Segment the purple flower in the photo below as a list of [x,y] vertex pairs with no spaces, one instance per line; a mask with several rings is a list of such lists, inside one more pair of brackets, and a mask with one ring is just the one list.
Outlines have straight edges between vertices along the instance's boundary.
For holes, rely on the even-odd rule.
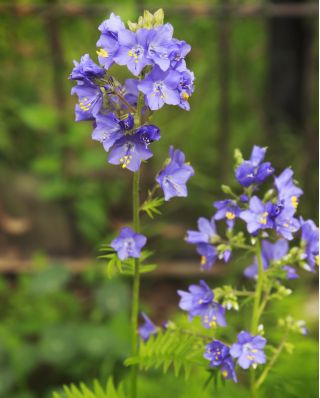
[[189,243],[193,244],[206,243],[211,243],[215,241],[218,237],[215,224],[214,217],[213,217],[209,220],[201,216],[198,220],[198,227],[199,231],[189,230],[187,231],[187,235],[185,240]]
[[100,114],[96,116],[96,127],[92,134],[92,139],[101,142],[105,150],[108,152],[111,147],[115,144],[115,142],[124,136],[124,129],[125,131],[124,125],[113,113],[109,113],[111,114],[105,115]]
[[[76,105],[76,116],[78,120],[89,120],[96,117],[100,110],[103,104],[103,97],[101,89],[97,86],[83,82],[83,84],[79,84],[71,89],[71,95],[76,94],[79,98],[79,103],[78,108]],[[79,115],[79,109],[82,112]],[[87,119],[85,119],[85,115],[87,115]]]
[[193,72],[192,72],[187,69],[183,71],[182,71],[180,75],[180,80],[178,88],[179,89],[180,99],[179,107],[186,110],[190,110],[190,105],[188,101],[189,97],[190,97],[194,90],[194,76]]
[[232,345],[230,349],[230,353],[233,358],[237,358],[239,366],[244,369],[248,369],[251,365],[255,368],[258,364],[263,364],[267,361],[263,350],[266,343],[266,339],[259,335],[253,337],[248,331],[241,331],[237,337],[237,342]]
[[118,32],[118,36],[119,48],[117,52],[114,57],[115,62],[120,65],[126,65],[131,72],[137,77],[145,66],[153,62],[147,58],[147,46],[148,38],[150,31],[146,29],[139,29],[136,33],[126,29]]
[[180,290],[178,292],[181,298],[179,305],[181,309],[188,312],[190,321],[195,316],[201,316],[203,325],[206,328],[216,327],[218,325],[222,326],[226,326],[225,316],[224,318],[225,309],[218,303],[214,301],[214,295],[212,291],[204,281],[200,281],[198,285],[189,285],[189,292],[185,292]]
[[124,227],[120,232],[119,236],[111,242],[111,247],[116,251],[118,256],[120,260],[124,260],[128,258],[140,258],[141,249],[145,246],[147,240],[145,236],[141,234],[136,233],[129,227]]
[[70,80],[76,80],[80,82],[85,82],[90,85],[95,78],[101,78],[105,75],[105,70],[98,65],[92,60],[88,54],[81,57],[80,63],[74,61],[75,66],[72,71],[69,77]]
[[287,168],[277,177],[275,177],[275,185],[278,191],[278,196],[279,200],[285,207],[292,208],[295,210],[297,209],[299,201],[298,202],[299,197],[303,194],[303,191],[293,183],[293,172],[291,168]]
[[249,233],[255,234],[260,229],[265,229],[273,227],[273,222],[271,218],[270,213],[273,205],[269,202],[265,204],[256,196],[253,196],[250,200],[249,205],[249,209],[241,212],[239,216],[242,219],[247,223],[247,229]]
[[157,333],[157,329],[156,325],[152,322],[146,314],[142,312],[141,315],[145,321],[144,324],[139,327],[139,334],[141,338],[145,341],[147,341],[150,337],[152,335]]
[[151,110],[156,110],[161,108],[164,104],[177,105],[180,103],[180,96],[178,88],[180,81],[180,74],[177,72],[171,69],[165,72],[161,70],[158,66],[155,66],[152,71],[148,74],[144,80],[142,80],[138,86],[139,90],[143,92],[146,96],[146,100],[148,105]]
[[312,220],[303,221],[305,220],[301,219],[301,241],[303,242],[305,249],[305,257],[308,262],[306,269],[313,272],[315,271],[315,266],[319,264],[319,230]]
[[123,30],[125,30],[125,26],[120,17],[116,15],[113,13],[111,13],[109,18],[101,23],[98,28],[101,33],[105,35],[107,35],[116,39],[118,38],[118,33]]
[[[288,241],[284,239],[280,239],[273,243],[266,240],[262,240],[262,259],[263,269],[265,270],[269,268],[270,264],[274,261],[280,260],[288,253],[289,247]],[[258,268],[257,257],[254,258],[254,263],[245,269],[244,274],[246,276],[249,278],[257,278]],[[286,265],[281,268],[286,272],[287,279],[295,279],[299,277],[293,267]]]
[[214,207],[218,210],[217,211],[214,217],[215,220],[220,220],[224,218],[225,218],[229,229],[233,228],[235,222],[235,218],[237,218],[238,217],[240,213],[240,209],[235,201],[230,199],[226,199],[228,200],[217,201],[213,203]]
[[181,298],[180,300],[179,307],[183,310],[188,312],[190,320],[195,316],[204,314],[208,307],[208,305],[212,303],[214,296],[213,292],[205,282],[205,281],[201,280],[198,285],[193,285],[195,284],[189,286],[189,292],[181,291],[183,290],[178,290],[178,294]]
[[217,253],[216,249],[213,245],[205,243],[198,243],[196,247],[197,253],[201,256],[200,261],[201,269],[206,270],[210,270],[216,261],[217,259]]
[[232,359],[230,356],[230,351],[229,347],[218,340],[215,340],[210,343],[206,345],[206,350],[204,354],[204,358],[210,361],[210,367],[220,367],[221,373],[224,378],[228,379],[232,378],[234,382],[237,382],[237,378],[236,376],[234,364]]
[[111,164],[117,165],[121,164],[122,168],[126,168],[132,172],[136,172],[140,167],[142,160],[146,160],[152,157],[153,155],[150,149],[146,147],[145,143],[141,141],[140,137],[134,134],[135,135],[126,135],[118,140],[116,142],[112,148],[109,155],[108,162]]
[[161,70],[165,71],[169,68],[170,64],[169,53],[170,46],[172,39],[173,29],[172,25],[168,23],[151,30],[148,39],[148,53],[147,57],[155,64],[159,66]]
[[186,69],[186,65],[184,59],[191,49],[191,46],[187,43],[174,38],[171,42],[170,54],[169,56],[171,63],[171,67],[177,70],[181,71]]
[[300,228],[300,224],[298,220],[293,217],[295,212],[295,209],[291,206],[289,207],[283,207],[278,215],[274,217],[274,227],[276,231],[286,239],[291,240],[293,239],[293,233],[297,232]]
[[247,229],[250,234],[257,234],[258,230],[263,229],[273,228],[286,239],[290,240],[294,238],[292,234],[298,230],[300,226],[299,222],[293,217],[294,213],[294,209],[285,207],[281,204],[274,204],[270,202],[264,203],[256,196],[253,196],[250,200],[249,205],[249,209],[241,212],[239,217],[247,222]]
[[150,143],[151,143],[160,139],[160,130],[157,126],[153,125],[144,125],[140,127],[135,131],[135,137],[139,137],[140,141],[144,143],[147,148]]
[[161,171],[156,178],[164,193],[165,200],[167,201],[176,196],[179,197],[187,197],[187,189],[186,184],[190,177],[194,174],[194,170],[189,164],[185,163],[185,156],[183,152],[179,150],[174,150],[173,145],[169,149],[170,161],[168,165]]
[[264,159],[267,148],[262,148],[258,146],[254,146],[249,160],[246,160],[236,168],[235,174],[236,178],[241,185],[245,187],[248,187],[254,183],[259,184],[261,183],[275,171],[269,162],[261,163]]

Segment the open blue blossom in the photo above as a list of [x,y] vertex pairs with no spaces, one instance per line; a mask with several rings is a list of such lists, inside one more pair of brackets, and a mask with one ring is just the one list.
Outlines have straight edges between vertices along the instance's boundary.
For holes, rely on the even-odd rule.
[[249,160],[243,161],[236,169],[235,174],[236,178],[241,185],[245,187],[248,187],[253,184],[259,184],[265,181],[269,176],[273,174],[274,170],[270,162],[261,163],[264,159],[267,148],[262,148],[258,146],[254,146]]
[[167,201],[174,197],[186,197],[188,193],[186,184],[190,177],[194,174],[194,170],[189,164],[185,163],[185,156],[183,152],[177,149],[175,151],[172,145],[169,149],[170,163],[162,170],[161,170],[156,179],[162,189],[164,193],[165,200]]
[[150,337],[151,335],[156,334],[158,329],[157,329],[156,325],[152,322],[146,314],[142,312],[141,315],[142,316],[144,320],[144,324],[140,326],[138,330],[139,332],[140,337],[145,341],[147,341]]
[[258,230],[263,229],[272,228],[274,224],[270,214],[273,205],[269,202],[265,204],[257,196],[253,196],[250,200],[249,205],[249,209],[242,211],[239,216],[242,219],[247,223],[247,229],[249,233],[255,234]]
[[126,29],[119,31],[118,35],[118,39],[119,47],[114,57],[115,62],[120,65],[126,65],[132,74],[138,76],[144,67],[149,64],[153,64],[151,60],[147,58],[148,53],[147,52],[148,39],[150,32],[148,29],[140,29],[135,32]]
[[305,257],[307,261],[305,268],[309,271],[314,272],[316,265],[319,265],[319,230],[312,220],[303,221],[305,220],[301,219],[301,240],[304,246],[305,250]]
[[300,225],[299,221],[295,218],[294,217],[295,209],[292,207],[283,207],[278,215],[274,217],[274,227],[276,231],[286,239],[291,240],[293,239],[293,234],[299,230],[300,229]]
[[185,239],[188,243],[192,244],[207,243],[213,243],[217,240],[218,236],[214,219],[214,217],[213,217],[209,220],[203,217],[198,218],[198,230],[200,231],[189,230],[187,231],[187,235]]
[[291,168],[287,168],[277,177],[275,177],[275,185],[277,189],[279,202],[282,203],[285,207],[290,208],[290,207],[296,210],[299,202],[299,198],[303,193],[302,189],[295,185],[293,181],[293,172]]
[[214,296],[213,292],[205,282],[205,281],[201,280],[197,286],[193,284],[189,286],[189,292],[181,291],[183,290],[178,290],[178,294],[181,298],[179,305],[181,309],[189,313],[189,317],[191,320],[194,316],[201,315],[206,312],[208,305],[212,303]]
[[235,220],[239,215],[241,210],[240,209],[235,200],[227,199],[226,200],[218,201],[214,202],[213,204],[217,211],[214,217],[215,220],[220,220],[225,218],[229,229],[232,229],[234,225],[235,221]]
[[92,139],[101,142],[105,150],[108,152],[110,148],[114,145],[115,142],[124,136],[125,128],[125,124],[121,123],[121,121],[112,113],[105,115],[101,114],[97,115],[96,120],[96,126],[92,134]]
[[147,57],[155,64],[159,66],[161,70],[165,71],[169,68],[170,64],[169,53],[170,55],[170,46],[172,39],[173,32],[173,28],[171,24],[167,23],[149,31],[151,32],[148,37],[148,44]]
[[190,320],[195,316],[201,316],[203,326],[206,328],[216,327],[217,325],[222,326],[226,326],[225,315],[225,309],[218,303],[214,301],[214,295],[212,291],[204,281],[200,281],[199,285],[189,285],[189,292],[185,292],[180,290],[178,292],[181,298],[179,305],[181,309],[188,312]]
[[204,358],[210,361],[210,367],[214,368],[215,367],[220,367],[221,373],[224,378],[228,379],[232,378],[234,382],[237,382],[237,378],[233,361],[230,355],[230,350],[228,346],[218,340],[215,340],[210,343],[206,345],[206,349],[204,354]]
[[83,84],[73,87],[70,94],[76,94],[79,98],[79,107],[82,112],[87,115],[88,119],[96,117],[100,110],[103,104],[103,96],[100,87],[89,84],[85,82]]
[[156,65],[149,74],[140,82],[138,86],[139,90],[145,94],[147,104],[151,110],[156,110],[161,108],[164,104],[177,105],[180,103],[180,96],[178,88],[180,81],[180,74],[175,71],[170,69],[164,72]]
[[118,256],[120,260],[124,260],[128,258],[140,258],[141,250],[145,245],[147,241],[146,237],[133,231],[130,227],[124,227],[120,232],[117,238],[114,239],[111,243],[111,247],[116,251]]
[[[264,270],[268,269],[272,261],[280,260],[288,253],[289,247],[288,241],[284,239],[280,239],[273,243],[266,240],[262,240],[261,249],[262,247],[262,262]],[[256,278],[258,273],[258,268],[257,257],[254,258],[254,263],[246,268],[243,274],[249,278]],[[286,265],[281,268],[286,272],[287,279],[294,279],[299,278],[298,274],[296,273],[295,269],[287,265]]]
[[74,61],[75,66],[72,71],[69,77],[70,80],[76,80],[79,82],[85,82],[89,84],[93,82],[97,78],[101,78],[105,75],[105,70],[98,65],[92,60],[88,54],[81,57],[80,63]]
[[135,173],[140,167],[142,161],[150,158],[154,155],[149,148],[141,140],[139,136],[133,135],[126,135],[118,140],[111,149],[108,160],[110,164],[119,165]]
[[232,345],[230,349],[230,353],[233,358],[237,358],[237,361],[240,367],[244,369],[248,369],[252,365],[254,369],[258,364],[263,364],[267,361],[263,350],[266,344],[266,339],[259,335],[253,337],[248,331],[241,331],[237,337],[237,342]]
[[101,35],[97,43],[97,46],[100,47],[97,51],[99,62],[102,65],[107,69],[114,63],[114,57],[117,52],[119,47],[118,38],[118,33],[123,30],[125,30],[125,26],[120,17],[115,15],[114,13],[111,13],[110,18],[104,21],[100,24],[99,28]]

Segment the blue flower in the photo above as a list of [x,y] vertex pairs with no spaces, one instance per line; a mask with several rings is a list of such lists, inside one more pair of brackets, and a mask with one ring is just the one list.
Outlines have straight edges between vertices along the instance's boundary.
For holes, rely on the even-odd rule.
[[206,345],[206,349],[204,354],[204,358],[210,361],[210,366],[214,368],[215,367],[220,367],[221,373],[224,378],[228,379],[232,378],[234,382],[237,382],[237,378],[236,376],[234,364],[232,359],[230,356],[230,351],[229,347],[218,340],[215,340],[210,343]]
[[193,72],[192,72],[187,69],[183,71],[182,71],[180,75],[180,80],[178,88],[180,97],[180,100],[179,107],[186,110],[190,110],[190,105],[188,101],[190,97],[194,90],[194,76]]
[[274,227],[276,231],[286,239],[291,240],[293,239],[293,233],[297,232],[300,228],[300,224],[298,220],[293,217],[296,210],[292,207],[282,207],[279,213],[279,214],[274,217]]
[[218,325],[222,326],[226,326],[225,316],[224,318],[225,309],[218,303],[214,301],[214,295],[212,291],[204,281],[200,281],[198,285],[189,285],[189,292],[185,292],[180,290],[178,292],[181,298],[179,305],[181,309],[188,312],[190,321],[194,316],[201,316],[202,320],[202,323],[205,328],[210,328],[215,327]]
[[235,343],[231,346],[230,351],[231,356],[238,359],[237,361],[240,367],[244,369],[248,369],[251,365],[254,369],[258,364],[263,364],[267,361],[263,350],[266,344],[266,339],[259,335],[255,336],[246,331],[241,331],[237,337],[237,343]]
[[198,243],[196,247],[197,252],[201,257],[200,261],[201,269],[206,270],[210,270],[216,261],[218,256],[216,248],[213,245],[205,243]]
[[264,159],[267,148],[262,148],[258,146],[254,146],[249,160],[246,160],[237,167],[235,173],[236,178],[241,185],[245,187],[248,187],[253,184],[259,184],[265,181],[265,179],[274,173],[274,170],[270,163],[268,162],[261,163]]
[[146,65],[153,64],[151,60],[147,58],[147,48],[148,38],[150,34],[150,30],[144,29],[140,29],[135,32],[126,29],[119,31],[118,36],[119,47],[114,57],[115,62],[120,65],[126,65],[132,74],[138,76]]
[[293,172],[291,168],[287,168],[277,177],[275,177],[275,185],[277,189],[279,202],[283,203],[284,206],[288,208],[292,207],[295,211],[297,209],[299,201],[299,197],[303,194],[303,190],[296,186],[293,181]]
[[305,268],[309,271],[315,272],[315,266],[319,264],[319,230],[312,220],[303,221],[305,220],[301,219],[301,240],[304,246],[305,252],[305,257],[308,263]]
[[218,201],[214,202],[213,204],[217,211],[214,217],[215,220],[220,220],[224,218],[225,218],[229,229],[232,229],[234,225],[235,221],[235,219],[239,216],[240,212],[240,209],[235,200],[227,199],[226,200]]
[[169,56],[172,69],[173,68],[180,71],[186,70],[186,64],[184,59],[191,49],[190,45],[184,41],[183,41],[173,38],[171,42],[170,50],[170,54]]
[[239,216],[242,219],[247,223],[247,228],[248,232],[252,234],[256,234],[258,230],[263,229],[272,228],[274,224],[270,214],[273,209],[272,204],[269,202],[265,204],[256,196],[253,196],[250,200],[249,205],[249,209],[241,212]]
[[164,72],[156,65],[149,74],[140,82],[138,86],[139,90],[145,94],[147,104],[151,110],[156,110],[161,108],[164,104],[177,105],[180,103],[180,96],[178,88],[180,81],[180,74],[175,71],[170,69]]
[[111,247],[116,251],[118,256],[120,260],[124,260],[128,258],[140,258],[141,250],[145,245],[147,241],[146,237],[133,231],[130,227],[124,227],[120,232],[119,236],[111,242]]
[[96,126],[92,134],[92,139],[101,142],[105,150],[108,152],[111,147],[115,144],[115,142],[124,136],[125,124],[120,121],[113,113],[111,113],[106,115],[100,114],[96,116]]
[[[72,88],[71,94],[76,94],[79,98],[79,104],[76,108],[76,114],[77,120],[89,120],[96,117],[100,111],[103,104],[103,96],[100,87],[88,83],[84,81],[80,84]],[[79,115],[79,111],[82,113]],[[84,118],[87,117],[87,119]]]
[[148,39],[148,53],[147,57],[155,64],[159,66],[161,70],[166,71],[170,66],[170,61],[169,57],[170,45],[172,40],[173,28],[171,24],[168,23],[151,30]]
[[[262,240],[262,262],[264,270],[268,269],[272,261],[280,260],[288,253],[289,247],[288,241],[284,239],[280,239],[273,243],[266,240]],[[258,268],[257,257],[254,258],[254,263],[246,268],[243,274],[249,278],[256,278],[258,273]],[[286,265],[281,268],[286,272],[287,279],[294,279],[299,278],[298,274],[296,273],[295,269],[287,265]]]
[[145,341],[147,341],[150,337],[152,335],[157,333],[157,329],[156,325],[152,322],[146,314],[142,312],[141,315],[142,316],[144,320],[144,324],[140,326],[138,330],[139,332],[140,337]]
[[120,17],[115,15],[114,13],[111,13],[110,18],[104,21],[100,24],[99,28],[101,35],[96,45],[100,48],[97,51],[98,58],[101,65],[103,65],[107,70],[114,62],[114,57],[117,52],[119,47],[118,38],[118,33],[123,30],[125,30],[125,26]]
[[83,55],[81,58],[80,63],[74,61],[75,66],[72,71],[69,77],[70,80],[76,80],[79,82],[86,82],[87,84],[91,84],[95,78],[102,78],[105,74],[105,70],[98,65],[92,60],[88,54]]
[[186,242],[193,244],[206,243],[211,243],[215,242],[218,237],[218,234],[217,234],[215,222],[213,217],[209,220],[201,216],[198,220],[198,227],[199,231],[189,230],[187,231]]
[[194,170],[189,164],[185,163],[185,156],[183,152],[179,150],[174,150],[172,145],[169,150],[170,160],[169,164],[161,171],[156,178],[164,193],[165,200],[167,201],[174,197],[186,197],[188,192],[187,191],[186,183],[193,174],[194,176]]
[[181,291],[183,290],[178,290],[178,294],[181,298],[179,305],[181,309],[188,312],[190,320],[195,316],[204,314],[208,307],[208,305],[212,303],[214,296],[213,292],[205,282],[205,281],[201,280],[198,285],[193,285],[195,284],[189,286],[189,292]]

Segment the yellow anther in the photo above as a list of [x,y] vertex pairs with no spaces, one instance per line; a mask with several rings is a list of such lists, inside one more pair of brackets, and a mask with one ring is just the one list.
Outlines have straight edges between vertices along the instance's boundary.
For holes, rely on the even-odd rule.
[[228,372],[225,370],[222,371],[222,375],[225,379],[228,375]]
[[105,50],[101,48],[100,49],[96,51],[97,55],[102,57],[107,58],[109,55],[108,51]]
[[256,349],[252,349],[252,353],[257,353],[258,350]]
[[264,225],[268,224],[267,223],[267,220],[268,212],[264,212],[262,215],[262,217],[260,219],[260,223]]
[[299,202],[297,196],[292,196],[291,198],[291,202],[294,208],[297,209]]
[[213,328],[217,326],[217,323],[213,320],[209,322],[209,326]]
[[316,255],[315,258],[315,262],[318,267],[319,265],[319,255]]
[[201,256],[200,263],[201,265],[205,265],[206,263],[206,259],[207,261],[206,256]]
[[181,96],[184,101],[187,101],[189,99],[189,95],[185,92],[182,92]]
[[246,357],[250,360],[253,360],[255,358],[253,356],[249,355]]
[[227,216],[225,217],[229,220],[233,220],[235,218],[235,214],[233,212],[227,211],[225,216]]

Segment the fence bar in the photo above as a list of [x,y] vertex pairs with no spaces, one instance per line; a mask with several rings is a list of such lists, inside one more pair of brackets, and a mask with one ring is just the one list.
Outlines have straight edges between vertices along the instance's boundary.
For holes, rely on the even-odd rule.
[[[204,4],[186,5],[167,5],[165,8],[166,13],[170,15],[178,15],[184,17],[194,18],[207,16],[219,18],[223,16],[242,18],[261,17],[269,18],[282,17],[318,17],[319,9],[319,4],[314,1],[309,3],[264,4],[256,5],[233,5],[225,4],[212,6]],[[11,13],[17,16],[29,16],[36,15],[43,16],[48,14],[52,15],[65,17],[106,15],[112,9],[101,4],[82,5],[72,4],[53,4],[49,5],[43,4],[13,4],[8,2],[0,4],[0,13]],[[154,9],[161,8],[160,3],[158,7],[153,7]]]

